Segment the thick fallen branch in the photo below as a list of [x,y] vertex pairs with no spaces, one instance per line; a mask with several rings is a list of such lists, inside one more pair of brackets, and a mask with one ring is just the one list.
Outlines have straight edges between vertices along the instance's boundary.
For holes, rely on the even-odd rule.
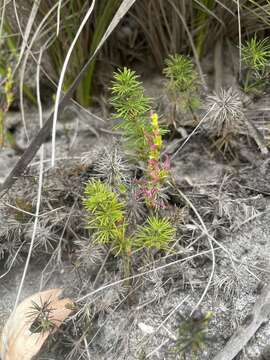
[[[52,112],[42,128],[31,142],[6,179],[3,184],[0,188],[0,198],[9,190],[16,181],[25,171],[27,167],[32,160],[36,154],[41,145],[45,142],[49,135],[52,128],[53,123],[54,111]],[[123,17],[129,10],[136,0],[123,0],[119,8],[111,22],[97,47],[94,52],[86,63],[81,70],[72,84],[69,89],[61,99],[59,103],[58,114],[65,108],[86,72],[89,66],[92,62],[96,55],[107,39]]]
[[270,314],[270,283],[264,287],[261,294],[256,302],[248,324],[246,324],[240,327],[226,344],[222,351],[221,351],[215,356],[213,360],[230,360],[234,359],[237,354],[241,351],[248,342],[254,335],[261,325],[267,321]]

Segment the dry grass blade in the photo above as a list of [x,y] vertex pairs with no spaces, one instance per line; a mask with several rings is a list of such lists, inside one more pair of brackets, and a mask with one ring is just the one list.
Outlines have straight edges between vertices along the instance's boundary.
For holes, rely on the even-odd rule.
[[[30,360],[38,353],[49,336],[59,328],[63,322],[72,312],[73,302],[69,299],[58,299],[61,294],[61,289],[52,289],[41,292],[39,292],[29,297],[22,302],[10,316],[4,327],[1,338],[0,349],[1,360]],[[34,310],[42,307],[45,303],[46,304],[52,326],[51,330],[40,332],[32,332],[31,327],[35,321],[34,314]]]
[[95,4],[95,0],[93,0],[91,5],[88,10],[75,36],[69,49],[68,50],[61,72],[56,95],[55,107],[53,119],[52,140],[52,166],[54,166],[55,160],[55,151],[56,131],[56,125],[58,113],[59,104],[62,90],[62,87],[64,82],[64,78],[66,71],[72,52],[81,33],[83,28],[90,17],[93,11]]
[[17,63],[13,71],[15,72],[18,68],[25,52],[25,50],[28,46],[28,40],[30,36],[37,13],[39,6],[40,1],[35,1],[33,4],[26,27],[25,33],[23,33],[21,28],[20,21],[19,17],[18,16],[16,2],[17,1],[13,0],[14,13],[16,18],[17,23],[22,37],[22,45],[20,51],[19,57],[17,61]]
[[5,14],[6,4],[6,0],[3,0],[3,4],[1,8],[2,11],[1,15],[0,30],[0,40],[2,37],[4,22]]

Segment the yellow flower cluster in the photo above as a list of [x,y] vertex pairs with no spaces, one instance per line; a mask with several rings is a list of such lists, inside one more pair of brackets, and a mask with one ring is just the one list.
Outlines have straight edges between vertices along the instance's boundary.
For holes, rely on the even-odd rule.
[[152,130],[151,139],[150,149],[149,158],[152,159],[157,160],[158,162],[160,155],[160,151],[162,147],[162,137],[160,133],[160,130],[158,122],[158,116],[155,112],[151,117]]

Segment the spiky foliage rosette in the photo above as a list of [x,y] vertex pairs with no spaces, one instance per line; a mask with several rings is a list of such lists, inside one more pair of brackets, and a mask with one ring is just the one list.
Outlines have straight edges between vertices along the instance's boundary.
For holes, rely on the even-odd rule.
[[23,261],[23,258],[19,250],[23,244],[25,231],[27,227],[27,223],[21,222],[16,219],[16,214],[15,216],[8,210],[4,204],[0,204],[0,261],[4,266],[8,268],[14,262],[18,263]]
[[87,228],[92,229],[93,241],[101,244],[114,243],[114,248],[118,254],[118,252],[128,252],[130,247],[129,238],[125,236],[127,226],[125,222],[124,209],[124,204],[118,199],[116,194],[114,193],[109,185],[98,180],[91,179],[86,185],[84,193],[85,197],[83,200],[84,207],[86,208],[88,216],[87,223]]
[[179,54],[171,55],[165,60],[165,67],[163,71],[164,75],[168,78],[169,81],[168,86],[170,90],[175,91],[184,92],[188,90],[196,90],[198,85],[198,75],[194,68],[192,61],[187,57],[183,55]]
[[204,125],[208,132],[212,135],[224,138],[229,134],[234,134],[239,132],[243,124],[243,116],[244,118],[243,106],[239,92],[231,88],[227,90],[222,88],[219,91],[207,96],[206,101],[205,108],[207,115]]
[[112,148],[105,148],[103,153],[95,163],[94,166],[96,174],[95,176],[105,180],[109,184],[112,186],[120,186],[129,182],[129,175],[130,169],[127,162],[123,158],[122,154],[117,146],[113,146]]
[[264,68],[269,65],[270,57],[270,40],[268,37],[263,39],[257,39],[256,34],[253,38],[248,41],[243,45],[242,46],[242,60],[244,64],[244,65],[257,71],[266,69]]
[[135,235],[135,243],[138,248],[154,248],[160,250],[168,250],[170,243],[174,240],[175,232],[175,228],[171,225],[169,220],[166,218],[160,218],[156,216],[152,216],[147,219],[146,224],[139,227],[137,232]]
[[134,155],[136,153],[135,157],[141,159],[145,159],[146,156],[145,151],[145,143],[144,132],[148,130],[149,128],[147,113],[150,109],[150,99],[145,96],[143,87],[134,71],[124,68],[123,70],[119,70],[114,73],[114,79],[112,83],[111,90],[112,94],[111,103],[114,107],[116,112],[113,117],[119,119],[119,122],[116,128],[122,130],[125,147],[130,155]]
[[102,262],[105,253],[105,249],[102,245],[98,245],[90,241],[86,238],[82,238],[77,240],[73,243],[75,244],[77,248],[76,253],[77,257],[77,261],[76,263],[80,266],[84,268],[90,268],[94,265]]
[[28,314],[27,315],[32,322],[32,323],[29,329],[31,333],[39,333],[52,332],[55,327],[52,316],[53,311],[50,300],[46,300],[39,305],[39,304],[33,301],[32,300],[32,305]]
[[270,58],[270,41],[269,37],[262,39],[257,39],[256,34],[255,36],[242,45],[241,51],[242,53],[242,61],[244,65],[245,69],[243,84],[243,88],[245,92],[249,92],[260,93],[268,83],[269,68]]
[[198,73],[195,69],[194,65],[191,60],[187,57],[183,55],[179,54],[175,54],[169,56],[165,61],[165,67],[163,71],[164,74],[168,80],[167,85],[167,89],[170,99],[175,102],[180,111],[184,111],[197,108],[200,104],[199,98],[197,94],[200,84]]

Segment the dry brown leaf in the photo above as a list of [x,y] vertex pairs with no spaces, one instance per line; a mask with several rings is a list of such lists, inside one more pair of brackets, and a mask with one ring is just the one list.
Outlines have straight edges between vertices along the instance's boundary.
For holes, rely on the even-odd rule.
[[[41,292],[39,292],[29,297],[19,304],[10,316],[5,325],[2,333],[0,345],[0,356],[2,360],[30,360],[38,353],[48,337],[60,327],[64,320],[69,316],[75,304],[69,299],[58,299],[62,292],[62,289],[51,289]],[[48,308],[50,309],[50,320],[55,326],[52,331],[34,333],[29,330],[35,318],[29,318],[29,313],[33,312],[33,303],[40,305],[44,304],[45,302],[49,302]]]

